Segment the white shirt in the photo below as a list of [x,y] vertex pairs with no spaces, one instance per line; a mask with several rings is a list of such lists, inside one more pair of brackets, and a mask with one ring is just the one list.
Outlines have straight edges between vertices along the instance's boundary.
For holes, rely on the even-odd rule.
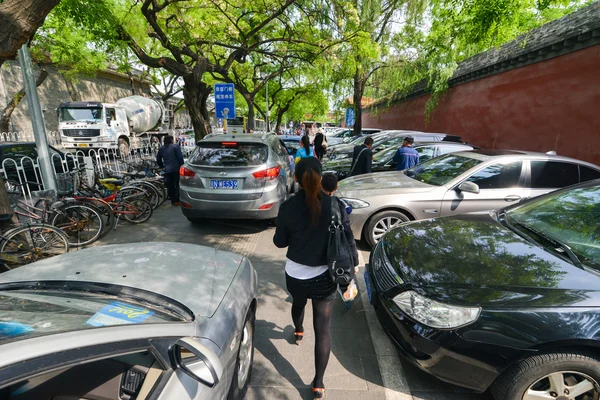
[[291,260],[287,259],[286,264],[285,270],[288,275],[293,278],[301,280],[306,280],[314,278],[322,274],[329,269],[327,265],[325,265],[316,267],[303,265],[295,262]]

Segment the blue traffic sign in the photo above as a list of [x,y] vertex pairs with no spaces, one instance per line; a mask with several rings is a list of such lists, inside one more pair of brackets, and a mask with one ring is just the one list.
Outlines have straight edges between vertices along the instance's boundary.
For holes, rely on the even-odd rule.
[[353,127],[355,123],[355,112],[353,107],[349,107],[346,111],[346,119],[345,117],[346,126],[351,127]]
[[215,84],[214,88],[216,115],[217,118],[223,118],[232,119],[236,118],[235,105],[235,95],[234,84]]

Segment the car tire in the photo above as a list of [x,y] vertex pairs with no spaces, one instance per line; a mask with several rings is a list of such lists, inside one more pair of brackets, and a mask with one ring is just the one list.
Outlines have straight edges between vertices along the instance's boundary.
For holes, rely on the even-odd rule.
[[[251,377],[253,359],[254,353],[255,313],[252,307],[248,312],[244,323],[240,339],[240,345],[238,350],[236,362],[230,389],[227,400],[240,400],[244,399],[250,383]],[[244,368],[240,367],[244,364]]]
[[[503,374],[492,387],[491,391],[495,400],[526,400],[530,398],[544,398],[540,396],[534,397],[532,392],[528,397],[529,390],[536,392],[541,395],[545,393],[550,398],[579,399],[582,394],[590,393],[590,399],[598,399],[600,395],[600,371],[598,367],[600,359],[583,351],[558,351],[533,356],[522,360]],[[574,396],[574,388],[578,383],[580,388],[590,388],[588,392],[584,392]]]
[[411,220],[407,215],[401,212],[393,210],[388,210],[376,214],[370,218],[363,236],[368,244],[371,248],[375,247],[381,236],[391,228],[395,228],[400,224]]

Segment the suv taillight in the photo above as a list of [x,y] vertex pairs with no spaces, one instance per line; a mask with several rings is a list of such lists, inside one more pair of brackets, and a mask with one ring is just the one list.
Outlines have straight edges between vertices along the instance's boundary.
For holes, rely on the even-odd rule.
[[280,176],[281,168],[280,166],[276,166],[271,168],[260,171],[254,172],[253,174],[254,178],[259,179],[273,180]]
[[189,179],[194,177],[196,173],[193,171],[188,169],[183,166],[181,166],[179,172],[180,176],[184,178]]

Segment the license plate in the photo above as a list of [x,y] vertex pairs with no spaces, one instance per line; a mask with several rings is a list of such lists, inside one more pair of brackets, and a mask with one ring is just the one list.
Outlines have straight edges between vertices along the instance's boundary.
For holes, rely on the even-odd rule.
[[372,290],[371,286],[368,272],[365,269],[364,275],[365,283],[369,301],[369,303],[372,303]]
[[210,180],[210,188],[215,189],[225,189],[234,190],[238,188],[238,181],[236,180]]
[[79,147],[88,147],[88,144],[86,143],[80,143],[76,145]]
[[19,258],[18,256],[5,253],[0,253],[0,258],[1,260],[13,263],[17,263],[19,262]]

